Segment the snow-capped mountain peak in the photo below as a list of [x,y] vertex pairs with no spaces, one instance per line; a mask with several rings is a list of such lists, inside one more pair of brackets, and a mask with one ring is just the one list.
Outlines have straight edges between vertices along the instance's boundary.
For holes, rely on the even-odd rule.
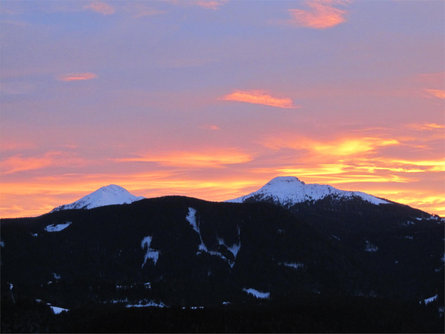
[[70,204],[63,205],[56,208],[51,211],[56,211],[72,209],[90,209],[103,206],[119,204],[128,204],[145,198],[141,196],[135,196],[130,193],[124,188],[117,185],[112,184],[107,186],[102,187],[80,199]]
[[294,176],[278,176],[269,181],[266,185],[272,186],[288,184],[302,184],[304,185],[305,183]]
[[228,202],[240,203],[250,199],[258,201],[272,201],[284,206],[290,206],[299,203],[310,201],[317,201],[329,196],[346,199],[359,198],[376,205],[386,204],[390,203],[384,200],[362,192],[352,191],[345,191],[337,189],[329,185],[310,184],[306,184],[298,179],[297,177],[289,176],[281,176],[273,179],[257,191],[235,199],[229,200]]

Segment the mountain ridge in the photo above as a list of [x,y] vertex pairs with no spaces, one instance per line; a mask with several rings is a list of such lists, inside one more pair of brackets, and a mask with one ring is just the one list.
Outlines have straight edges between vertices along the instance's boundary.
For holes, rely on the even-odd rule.
[[357,191],[346,191],[335,188],[329,185],[311,184],[307,184],[293,176],[280,176],[274,178],[258,190],[246,195],[226,201],[228,202],[237,203],[244,202],[250,199],[255,199],[255,201],[265,201],[270,200],[284,206],[290,206],[299,203],[306,202],[317,201],[329,196],[346,199],[359,198],[372,204],[378,205],[385,204],[390,204],[390,202],[366,193]]

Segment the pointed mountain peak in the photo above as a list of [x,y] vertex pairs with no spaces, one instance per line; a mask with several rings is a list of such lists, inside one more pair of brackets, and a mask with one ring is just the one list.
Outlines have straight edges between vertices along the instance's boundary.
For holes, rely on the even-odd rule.
[[118,185],[112,184],[105,186],[100,188],[93,192],[94,193],[98,192],[109,193],[129,193],[126,189]]
[[112,205],[119,204],[128,204],[145,198],[141,196],[134,196],[124,188],[118,185],[110,184],[110,185],[102,187],[80,199],[70,204],[63,205],[56,208],[52,210],[52,212],[56,211],[72,209],[90,209],[102,206]]
[[384,200],[365,193],[353,191],[345,191],[337,189],[329,185],[310,184],[306,184],[293,176],[280,176],[269,181],[268,183],[258,190],[247,195],[228,201],[239,203],[247,201],[271,201],[284,206],[291,206],[298,203],[307,202],[312,202],[320,200],[328,196],[330,196],[341,199],[349,199],[358,198],[376,205],[383,204],[387,204],[388,202]]

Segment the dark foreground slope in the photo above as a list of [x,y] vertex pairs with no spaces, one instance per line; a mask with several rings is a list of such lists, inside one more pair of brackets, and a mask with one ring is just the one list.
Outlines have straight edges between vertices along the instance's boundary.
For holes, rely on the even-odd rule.
[[438,317],[433,306],[423,306],[418,304],[363,297],[324,298],[318,296],[299,300],[292,303],[272,302],[265,304],[247,303],[217,307],[212,306],[201,309],[183,309],[178,307],[162,308],[125,308],[120,305],[102,305],[94,304],[72,309],[72,311],[55,315],[42,304],[18,303],[9,306],[3,303],[2,332],[55,332],[84,333],[99,332],[103,333],[162,332],[311,332],[319,333],[328,332],[346,333],[376,332],[393,333],[443,333],[443,320]]
[[[441,244],[432,241],[411,258],[411,248],[407,247],[407,255],[400,254],[399,261],[423,269],[424,262],[438,265],[425,274],[412,277],[418,270],[405,265],[392,270],[395,276],[390,279],[385,266],[371,265],[377,252],[351,251],[351,242],[342,242],[321,224],[316,225],[316,212],[297,217],[288,210],[266,203],[213,203],[185,197],[165,197],[136,202],[130,205],[109,206],[88,210],[60,211],[30,219],[6,219],[1,221],[1,247],[2,331],[65,331],[226,331],[386,331],[434,331],[442,327],[438,307],[443,304],[443,264],[439,263],[443,249]],[[435,234],[439,239],[444,227],[436,223],[426,228],[428,236]],[[438,294],[437,300],[426,306],[418,304],[418,300]],[[51,313],[50,305],[70,309],[67,313],[56,315]],[[257,299],[246,291],[263,293],[264,299]],[[148,305],[167,306],[163,308],[134,308]],[[365,319],[379,319],[366,327]]]
[[292,206],[289,210],[295,215],[296,219],[307,223],[322,233],[336,239],[348,252],[360,254],[361,260],[371,272],[377,274],[379,282],[375,286],[382,290],[374,290],[375,295],[404,299],[416,298],[420,300],[436,294],[443,306],[444,286],[444,234],[445,220],[437,216],[433,216],[408,206],[395,203],[380,205],[374,205],[358,199],[343,201],[330,197],[314,203],[303,203]]

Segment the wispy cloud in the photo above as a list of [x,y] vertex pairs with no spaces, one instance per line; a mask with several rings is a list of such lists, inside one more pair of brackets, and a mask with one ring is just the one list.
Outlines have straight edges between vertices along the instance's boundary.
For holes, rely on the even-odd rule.
[[186,151],[173,152],[169,152],[162,154],[146,154],[135,157],[116,159],[116,161],[123,162],[151,162],[156,163],[162,166],[189,167],[221,167],[226,165],[246,163],[252,160],[252,158],[249,154],[233,149],[215,149],[211,151],[184,152]]
[[290,23],[299,26],[317,29],[324,29],[333,27],[346,21],[346,17],[347,11],[344,9],[340,9],[333,6],[338,5],[346,5],[351,1],[345,0],[309,0],[304,3],[310,8],[306,10],[300,9],[290,9],[288,10],[291,16]]
[[[140,18],[159,15],[167,13],[166,11],[155,8],[151,6],[154,2],[147,2],[126,1],[119,3],[118,11],[119,9],[135,18]],[[147,3],[149,4],[147,7]]]
[[0,152],[24,150],[28,149],[32,149],[36,147],[36,144],[29,141],[22,142],[18,142],[9,140],[2,138],[2,140],[0,140]]
[[264,91],[258,90],[250,90],[246,91],[240,90],[236,90],[230,94],[223,96],[220,100],[229,101],[242,102],[247,103],[264,105],[273,107],[289,109],[294,108],[298,108],[293,103],[292,99],[286,98],[275,97]]
[[165,13],[165,11],[155,9],[151,8],[139,8],[139,10],[133,15],[135,18],[139,18],[143,17],[160,15]]
[[85,72],[87,73],[73,73],[59,76],[58,79],[58,80],[66,82],[75,81],[91,80],[97,78],[97,74],[89,72]]
[[78,166],[82,165],[86,162],[78,157],[73,156],[64,152],[56,151],[50,151],[43,155],[37,156],[24,156],[19,154],[17,155],[11,156],[4,160],[0,162],[0,175],[7,175],[25,171],[36,170],[56,166],[61,166],[74,165]]
[[445,90],[439,89],[425,89],[424,91],[431,96],[441,99],[445,99]]
[[201,126],[201,128],[209,130],[216,131],[220,130],[220,127],[216,125],[212,124],[209,124]]
[[44,157],[38,158],[40,157],[23,157],[19,155],[10,157],[0,163],[0,173],[4,175],[15,173],[17,172],[30,170],[39,169],[50,166],[52,163],[52,158],[53,154],[49,154]]
[[413,129],[423,131],[430,131],[434,130],[445,129],[445,125],[441,124],[433,123],[422,123],[420,124],[408,124],[407,127]]
[[115,11],[114,7],[104,2],[96,1],[94,1],[86,5],[82,8],[89,10],[99,13],[103,15],[110,15],[115,13]]
[[416,81],[420,82],[428,86],[435,86],[443,84],[443,83],[445,79],[445,71],[441,71],[443,72],[437,72],[421,73],[416,76]]
[[198,6],[206,9],[215,10],[219,9],[219,8],[229,1],[227,0],[190,0],[186,1],[182,0],[164,0],[164,1],[174,5],[189,6]]

